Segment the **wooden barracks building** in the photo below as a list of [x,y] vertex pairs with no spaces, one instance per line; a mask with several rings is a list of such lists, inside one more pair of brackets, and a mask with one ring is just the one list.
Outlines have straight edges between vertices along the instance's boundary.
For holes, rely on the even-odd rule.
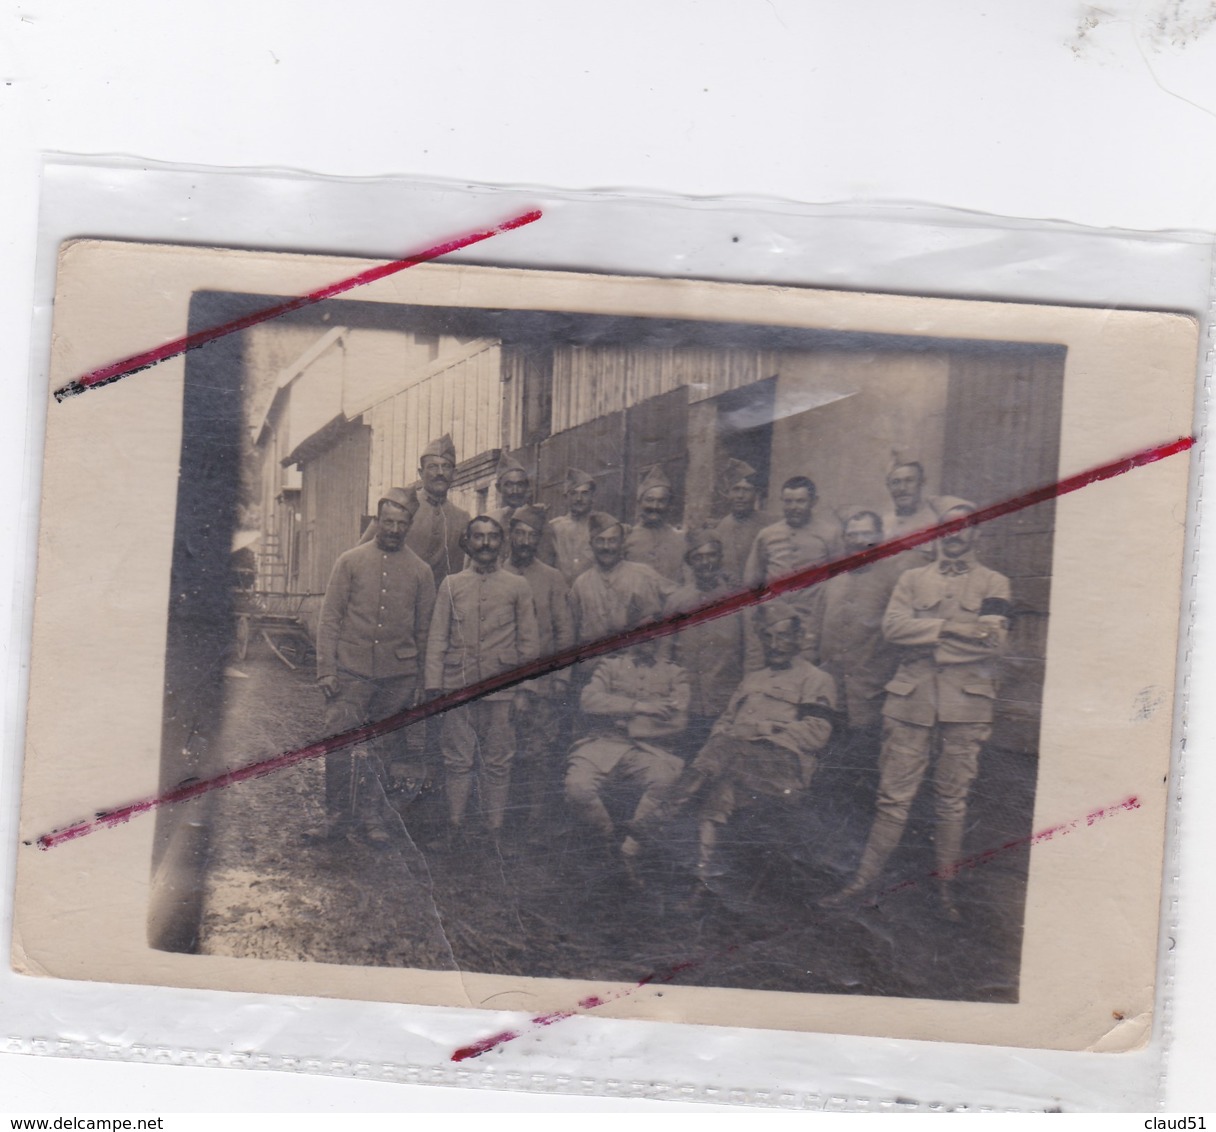
[[[761,471],[774,497],[782,480],[806,474],[818,484],[821,511],[847,506],[888,509],[885,477],[893,449],[915,451],[927,471],[926,493],[959,495],[985,505],[1056,479],[1064,353],[1059,347],[960,342],[715,323],[534,312],[386,307],[345,301],[332,307],[344,325],[296,326],[302,350],[274,379],[250,419],[260,472],[258,588],[321,594],[337,556],[357,541],[384,490],[416,481],[419,453],[432,438],[451,433],[459,461],[452,499],[474,515],[497,506],[493,472],[503,447],[533,471],[540,500],[562,514],[561,485],[569,465],[598,477],[597,506],[632,521],[636,486],[650,466],[660,463],[675,486],[679,523],[699,523],[726,512],[718,485],[724,461],[737,456]],[[1048,609],[1054,505],[1048,503],[985,525],[979,552],[986,562],[1011,577],[1018,612],[1003,681],[998,742],[1013,749],[1036,749]]]

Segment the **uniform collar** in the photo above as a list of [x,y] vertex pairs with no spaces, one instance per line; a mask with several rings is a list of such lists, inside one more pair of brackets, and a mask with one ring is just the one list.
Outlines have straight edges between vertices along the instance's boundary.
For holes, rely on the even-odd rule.
[[953,559],[942,557],[938,559],[938,569],[941,574],[951,576],[963,575],[971,571],[976,564],[972,555],[969,553],[959,558]]

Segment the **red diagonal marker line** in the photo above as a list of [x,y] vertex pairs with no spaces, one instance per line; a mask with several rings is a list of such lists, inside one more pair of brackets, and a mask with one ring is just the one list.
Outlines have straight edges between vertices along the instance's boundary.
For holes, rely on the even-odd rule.
[[[630,997],[649,985],[670,983],[679,974],[702,967],[715,959],[723,958],[745,947],[752,948],[773,943],[806,926],[796,925],[782,929],[767,937],[734,944],[651,973],[630,986],[579,1000],[577,1009],[557,1010],[531,1017],[526,1028],[500,1031],[454,1050],[450,1058],[454,1063],[478,1057],[501,1046],[576,1015]],[[1082,821],[1087,828],[1105,819],[1139,809],[1142,805],[1137,797],[1131,796],[1119,802],[1090,812],[1083,817],[1005,843],[958,862],[955,871],[988,863],[994,859],[1024,847],[1030,847],[1080,829]],[[878,894],[879,899],[919,886],[925,880],[910,878]],[[939,878],[940,872],[936,870],[928,874],[929,879]]]
[[91,371],[57,389],[53,395],[59,402],[91,389],[106,385],[207,344],[214,340],[322,301],[488,239],[496,235],[522,227],[542,218],[541,210],[530,210],[492,228],[445,241],[417,254],[372,268],[309,293],[202,331],[196,332]]
[[163,794],[98,814],[95,818],[40,836],[36,843],[44,850],[169,804],[185,801],[219,788],[265,776],[303,762],[392,732],[470,701],[643,641],[665,636],[812,585],[969,527],[1021,510],[1189,450],[1195,442],[1193,437],[1183,437],[1048,485],[846,557],[795,573],[772,583],[736,593],[686,613],[681,613],[534,661],[368,725],[342,733],[208,779],[190,782]]

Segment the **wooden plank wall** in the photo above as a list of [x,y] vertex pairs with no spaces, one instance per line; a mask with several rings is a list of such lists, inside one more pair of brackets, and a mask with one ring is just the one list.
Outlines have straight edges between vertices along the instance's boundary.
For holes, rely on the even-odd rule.
[[754,382],[778,372],[780,352],[768,350],[715,349],[706,347],[599,346],[557,345],[553,352],[552,405],[552,433],[557,434],[687,385],[690,404]]
[[386,488],[416,483],[419,454],[431,440],[450,432],[456,447],[459,463],[502,445],[501,347],[488,341],[480,350],[430,374],[424,379],[377,403],[361,417],[371,430],[370,471],[366,486],[368,511]]
[[298,584],[302,592],[323,593],[335,562],[342,552],[357,544],[367,510],[369,457],[372,432],[362,424],[350,424],[331,446],[304,464],[300,507],[303,517],[301,536]]
[[[951,361],[942,491],[983,505],[1011,498],[1029,489],[1054,482],[1058,474],[1064,359],[1063,348],[954,356]],[[1018,615],[1015,619],[1003,670],[993,744],[1028,753],[1037,752],[1050,599],[1055,504],[1049,501],[984,524],[976,549],[981,561],[1009,577]]]

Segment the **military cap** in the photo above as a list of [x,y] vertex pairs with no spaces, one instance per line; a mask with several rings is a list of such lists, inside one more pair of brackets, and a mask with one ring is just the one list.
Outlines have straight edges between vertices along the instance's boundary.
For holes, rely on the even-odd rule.
[[377,503],[377,514],[379,513],[380,505],[387,502],[403,509],[408,512],[411,516],[415,515],[419,508],[417,489],[413,487],[404,488],[398,487],[391,487],[380,498]]
[[756,470],[744,461],[732,458],[727,461],[722,477],[723,490],[727,491],[738,484],[743,483],[751,487],[758,487],[756,480],[758,474]]
[[588,518],[588,526],[590,534],[593,537],[614,526],[620,527],[624,535],[629,530],[624,523],[605,512],[593,511]]
[[506,449],[502,449],[496,471],[496,481],[500,482],[507,473],[517,471],[527,473],[527,469],[516,459],[509,455]]
[[940,518],[950,511],[960,509],[972,512],[978,510],[973,502],[955,496],[937,496],[930,499],[930,504]]
[[640,500],[647,491],[657,487],[666,488],[669,492],[673,489],[671,482],[658,463],[649,468],[645,476],[639,484],[636,497]]
[[509,526],[518,523],[528,526],[537,531],[542,531],[547,521],[546,508],[542,505],[533,504],[520,507],[512,515],[509,521]]
[[576,487],[588,485],[594,486],[596,482],[594,478],[589,473],[573,467],[568,467],[565,479],[565,490],[568,491]]
[[428,456],[445,458],[456,464],[456,453],[451,434],[445,434],[439,438],[433,440],[425,447],[420,455],[420,462]]
[[710,545],[715,545],[721,550],[723,546],[721,535],[709,525],[695,528],[691,528],[685,533],[686,549],[686,556],[701,546]]
[[917,453],[909,449],[893,449],[887,471],[888,476],[894,472],[898,467],[910,466],[918,468],[923,479],[924,473],[924,465]]

